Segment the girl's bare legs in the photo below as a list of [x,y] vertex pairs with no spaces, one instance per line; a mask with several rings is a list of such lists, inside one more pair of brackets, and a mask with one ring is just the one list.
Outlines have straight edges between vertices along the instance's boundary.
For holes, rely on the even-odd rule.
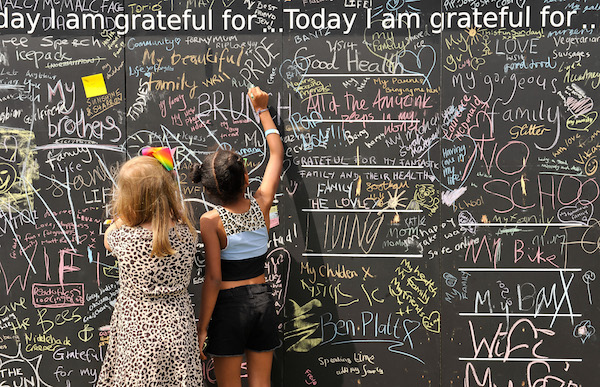
[[241,356],[236,356],[232,357],[214,357],[215,371],[217,379],[217,383],[219,387],[241,387],[241,365],[243,357]]
[[273,355],[273,351],[263,352],[246,351],[246,355],[248,364],[248,375],[249,387],[270,387],[271,383],[270,383],[272,363]]

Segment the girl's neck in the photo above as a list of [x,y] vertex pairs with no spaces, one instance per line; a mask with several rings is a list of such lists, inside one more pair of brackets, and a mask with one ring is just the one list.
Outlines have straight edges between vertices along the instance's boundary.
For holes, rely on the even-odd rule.
[[[150,220],[149,222],[145,222],[141,224],[139,224],[139,227],[146,228],[144,229],[152,230],[152,223]],[[171,219],[170,219],[168,224],[169,228],[171,228],[175,226],[175,222]]]
[[223,205],[224,208],[230,212],[235,213],[244,213],[248,211],[250,207],[250,200],[244,197],[243,193],[238,199],[225,205]]
[[146,229],[151,230],[152,230],[152,223],[150,222],[146,222],[141,224],[138,226]]

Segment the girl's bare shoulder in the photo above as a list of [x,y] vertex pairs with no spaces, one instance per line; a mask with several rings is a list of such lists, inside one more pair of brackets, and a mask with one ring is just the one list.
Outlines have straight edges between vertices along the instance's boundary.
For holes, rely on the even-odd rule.
[[219,214],[217,210],[211,210],[201,215],[200,220],[200,224],[202,228],[202,224],[209,225],[214,225],[219,223],[220,222],[220,218]]

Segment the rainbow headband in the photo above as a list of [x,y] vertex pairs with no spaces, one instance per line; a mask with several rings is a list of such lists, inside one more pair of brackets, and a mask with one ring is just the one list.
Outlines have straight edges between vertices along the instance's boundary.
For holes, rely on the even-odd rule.
[[175,149],[170,149],[167,147],[144,147],[141,151],[142,155],[154,157],[156,159],[165,167],[167,171],[172,171],[174,168],[174,159]]

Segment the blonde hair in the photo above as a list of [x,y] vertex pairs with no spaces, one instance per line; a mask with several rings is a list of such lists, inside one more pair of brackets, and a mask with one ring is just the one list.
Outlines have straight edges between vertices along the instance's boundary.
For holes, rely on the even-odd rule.
[[135,227],[147,222],[152,222],[153,239],[151,255],[162,257],[177,253],[172,247],[169,240],[170,221],[185,224],[195,237],[196,230],[190,220],[189,209],[184,204],[173,174],[167,171],[159,161],[149,156],[139,156],[131,159],[122,166],[117,177],[117,183],[112,202],[112,212],[121,219],[126,226]]

